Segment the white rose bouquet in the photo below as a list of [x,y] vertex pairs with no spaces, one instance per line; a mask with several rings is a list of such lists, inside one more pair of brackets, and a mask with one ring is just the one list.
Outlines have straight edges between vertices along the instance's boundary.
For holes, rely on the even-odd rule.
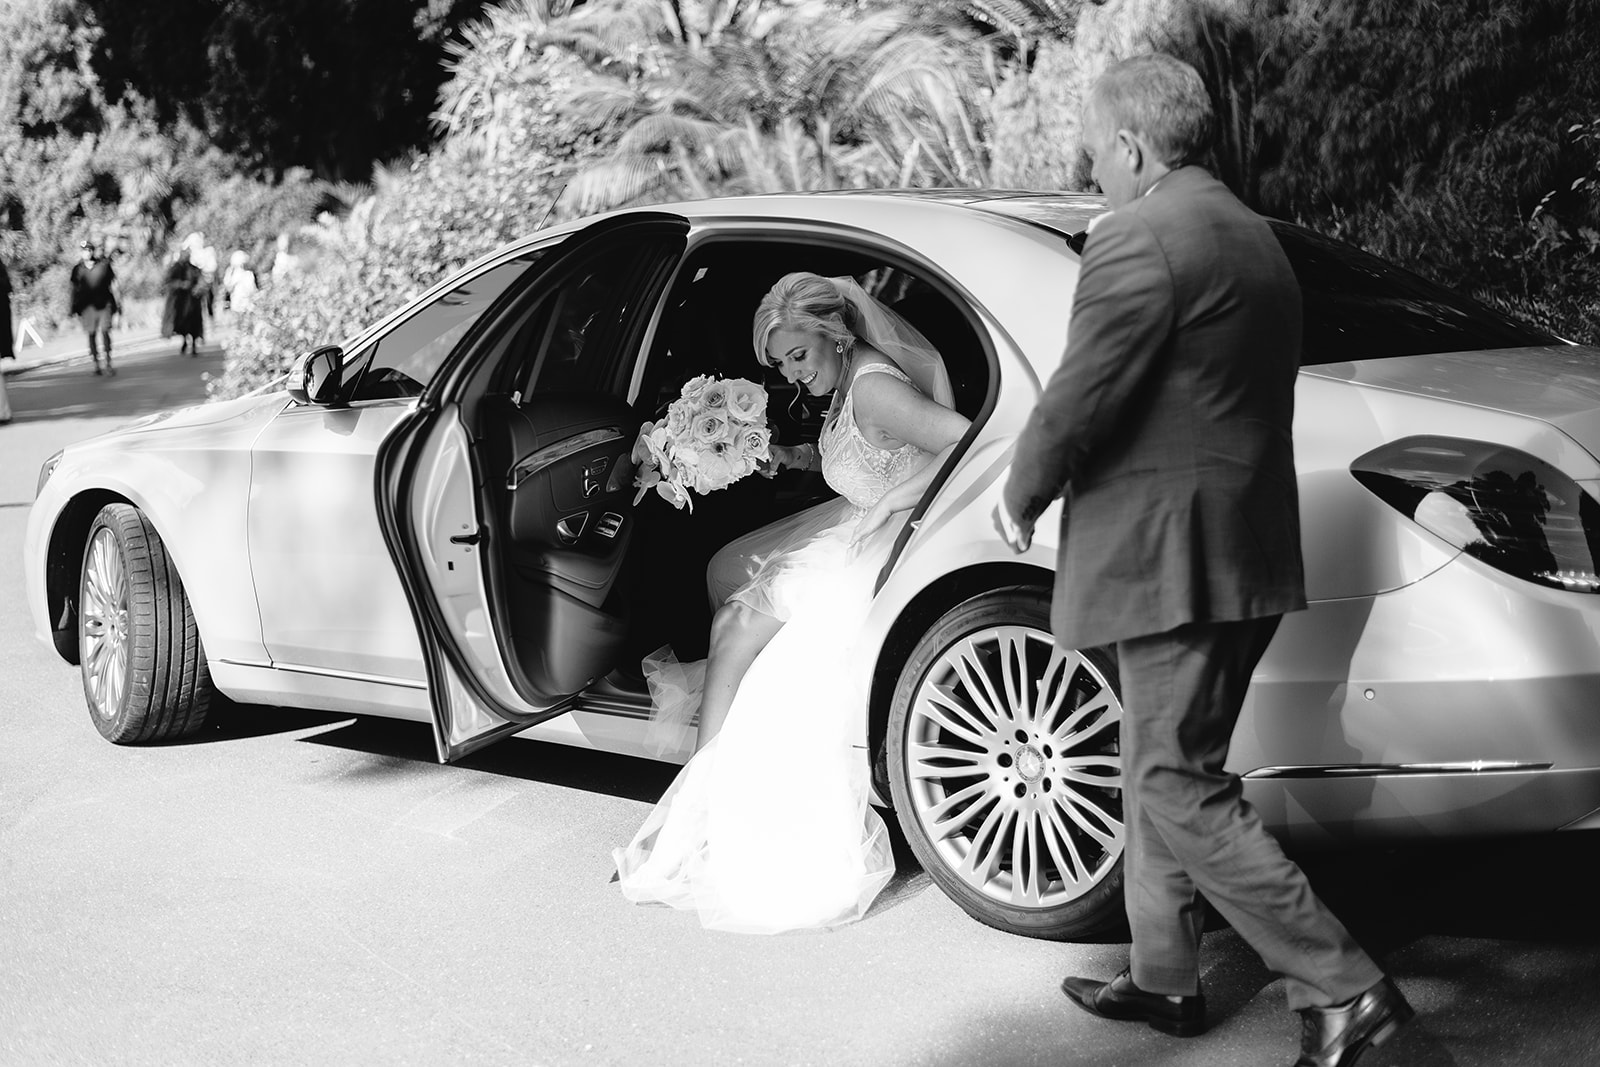
[[703,375],[690,379],[659,422],[643,424],[633,450],[633,459],[638,465],[634,484],[638,489],[636,505],[651,487],[677,508],[692,507],[691,491],[703,494],[723,488],[755,471],[770,458],[770,433],[766,423],[767,395],[761,385],[744,379],[720,379]]

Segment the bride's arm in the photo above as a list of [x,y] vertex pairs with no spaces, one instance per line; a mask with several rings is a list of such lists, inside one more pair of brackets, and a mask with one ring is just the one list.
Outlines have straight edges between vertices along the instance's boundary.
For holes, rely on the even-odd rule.
[[915,506],[955,447],[957,442],[953,441],[924,464],[913,474],[887,491],[871,509],[859,521],[852,540],[859,542],[884,524],[896,512],[909,509]]
[[875,374],[859,378],[855,384],[855,410],[858,427],[880,432],[894,439],[913,444],[932,454],[932,458],[906,479],[890,489],[860,520],[854,538],[858,542],[879,528],[895,513],[915,506],[970,425],[965,417],[930,400],[913,387],[889,375]]

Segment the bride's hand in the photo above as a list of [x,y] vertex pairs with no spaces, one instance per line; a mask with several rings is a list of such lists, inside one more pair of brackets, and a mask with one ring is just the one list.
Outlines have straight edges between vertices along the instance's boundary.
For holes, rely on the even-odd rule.
[[797,468],[803,466],[802,446],[788,446],[773,444],[769,446],[769,460],[757,468],[757,473],[770,479],[784,468]]
[[881,498],[858,521],[852,536],[851,547],[858,548],[870,537],[886,524],[895,512],[893,508],[886,506],[885,499]]
[[769,454],[768,459],[756,468],[756,472],[766,478],[772,478],[784,467],[792,463],[793,448],[772,443],[769,447]]

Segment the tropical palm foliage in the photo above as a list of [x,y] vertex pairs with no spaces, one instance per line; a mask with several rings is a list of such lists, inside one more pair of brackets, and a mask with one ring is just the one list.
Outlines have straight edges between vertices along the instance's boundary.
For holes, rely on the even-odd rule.
[[695,45],[657,40],[660,56],[642,77],[637,63],[625,77],[577,96],[570,112],[591,125],[621,129],[610,157],[578,174],[571,195],[581,211],[667,194],[707,195],[716,190],[766,191],[873,185],[975,185],[986,181],[988,163],[980,101],[990,74],[974,36],[953,22],[919,22],[904,8],[885,5],[862,11],[812,4],[768,9],[761,17],[730,21]]

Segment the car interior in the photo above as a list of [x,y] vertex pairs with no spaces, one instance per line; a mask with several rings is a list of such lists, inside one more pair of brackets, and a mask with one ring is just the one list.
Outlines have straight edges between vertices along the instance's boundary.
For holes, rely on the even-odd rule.
[[769,391],[768,422],[776,442],[791,445],[818,440],[829,398],[801,396],[776,372],[757,362],[752,346],[752,318],[759,300],[781,276],[794,270],[855,277],[870,292],[902,314],[939,348],[949,367],[958,410],[975,419],[988,393],[991,360],[969,316],[944,292],[871,252],[812,242],[734,239],[706,242],[683,259],[660,302],[661,311],[642,370],[636,364],[656,305],[638,294],[660,292],[682,244],[635,237],[595,251],[503,312],[462,408],[483,479],[480,520],[497,635],[515,687],[531,703],[542,704],[604,676],[611,691],[648,701],[638,661],[666,643],[685,661],[705,656],[712,610],[703,576],[712,554],[732,538],[833,496],[818,471],[786,471],[773,478],[749,476],[678,511],[652,491],[635,503],[633,444],[642,423],[660,418],[688,380],[700,374],[757,381]]

